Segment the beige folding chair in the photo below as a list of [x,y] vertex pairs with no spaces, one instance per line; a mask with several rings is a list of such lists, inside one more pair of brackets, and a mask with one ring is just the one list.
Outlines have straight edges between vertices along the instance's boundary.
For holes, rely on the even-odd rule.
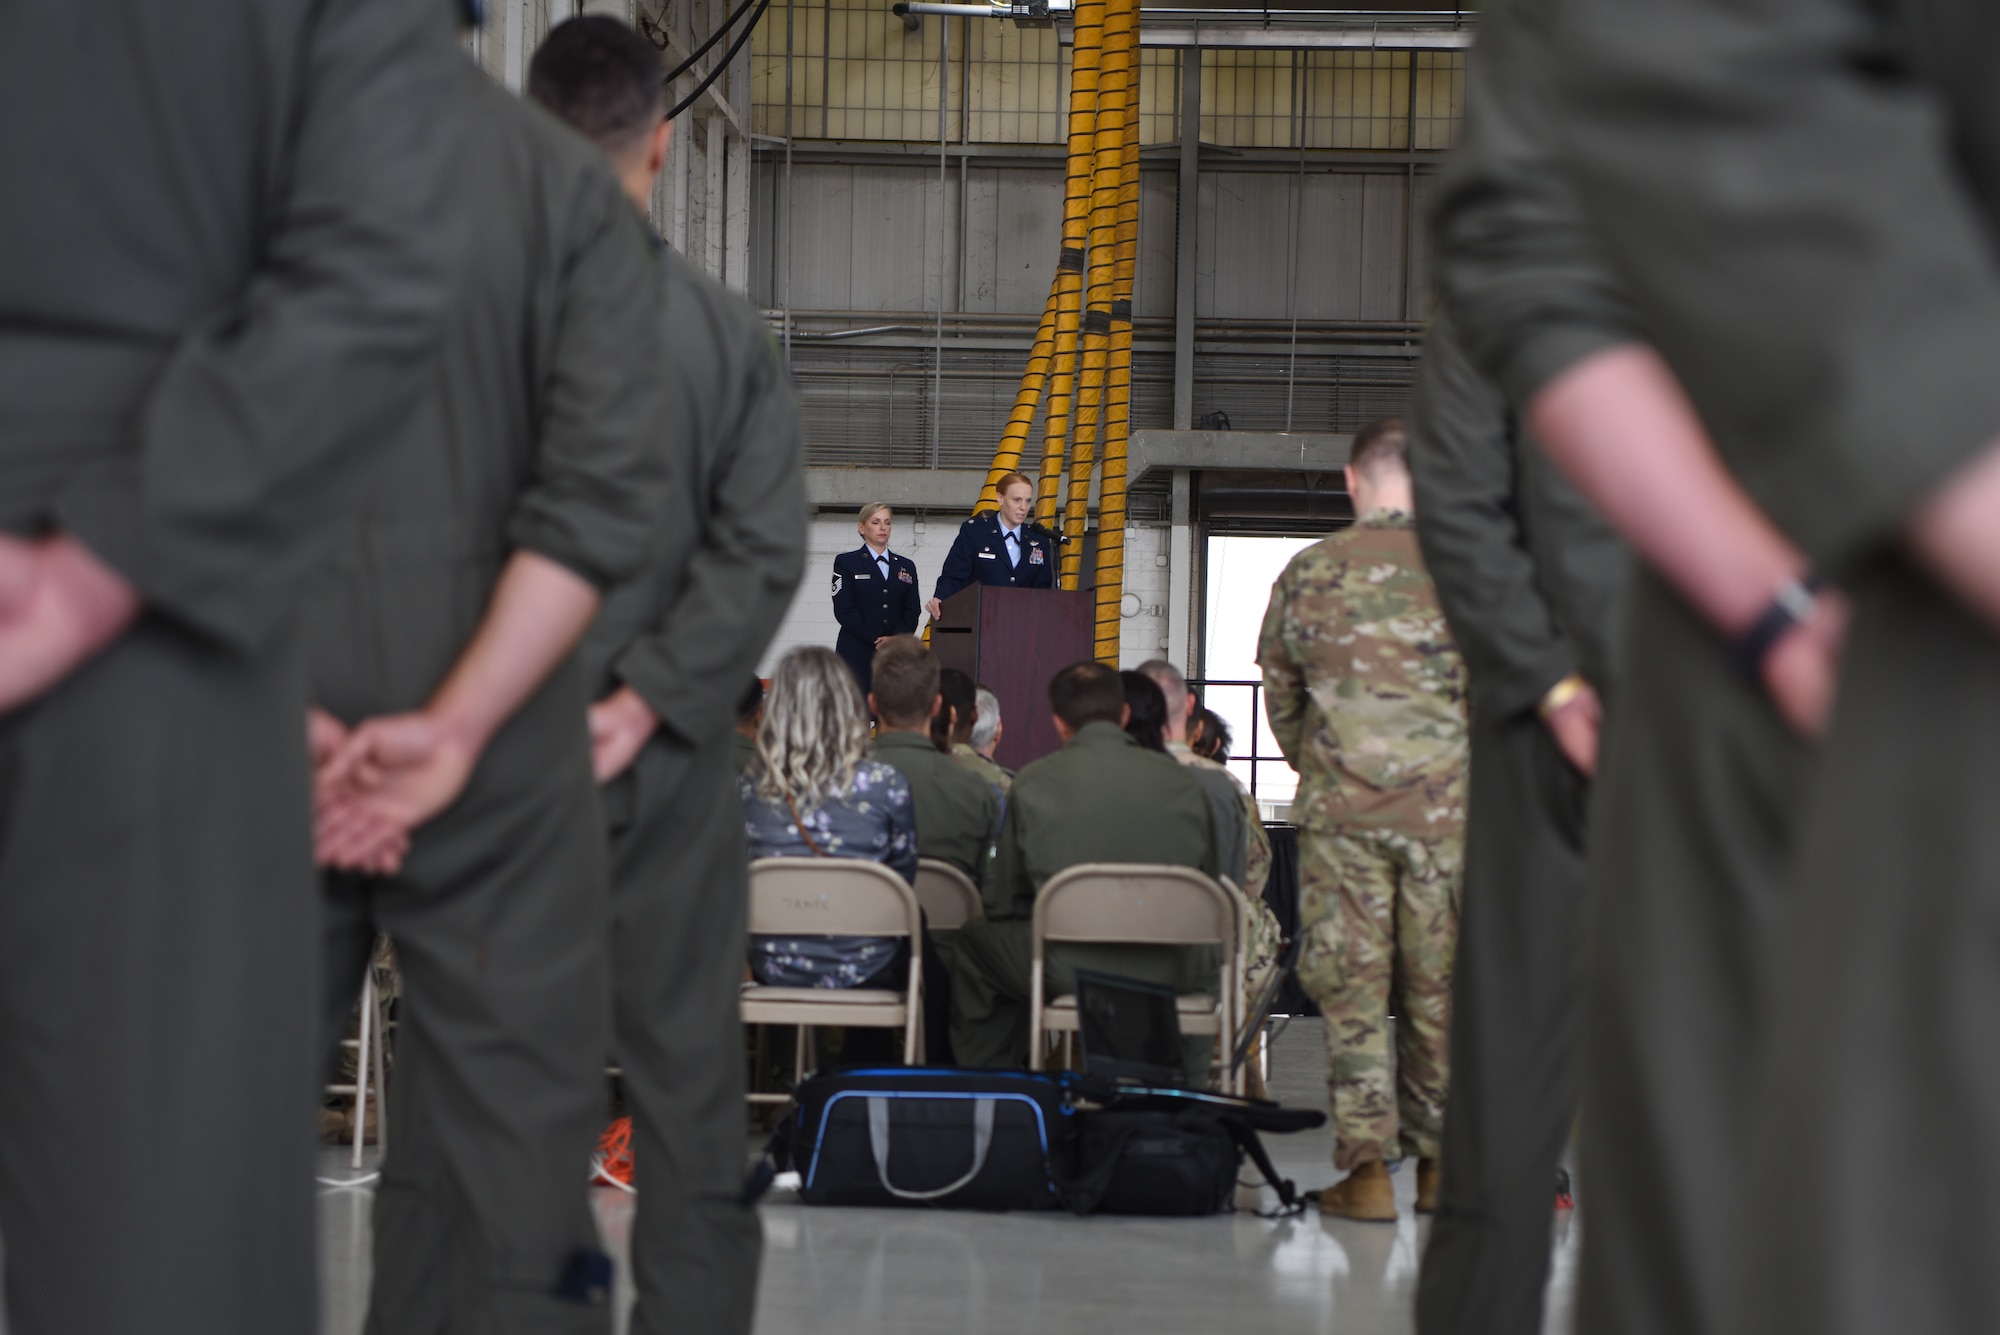
[[[1177,1007],[1182,1032],[1216,1037],[1218,1060],[1226,1063],[1237,1029],[1236,1013],[1240,988],[1244,898],[1198,870],[1181,866],[1100,863],[1075,865],[1051,878],[1037,895],[1032,922],[1030,1068],[1042,1070],[1045,1032],[1076,1034],[1081,1024],[1075,997],[1067,994],[1044,1003],[1045,953],[1048,942],[1167,945],[1217,945],[1221,965],[1216,992],[1181,995]],[[1234,1091],[1238,1081],[1232,1073],[1225,1083]]]
[[[922,918],[917,895],[900,875],[879,864],[855,858],[765,858],[750,865],[749,932],[753,935],[907,937],[911,942],[908,982],[904,990],[796,988],[746,984],[741,993],[742,1020],[749,1025],[786,1024],[798,1026],[794,1075],[803,1079],[813,1025],[904,1029],[904,1061],[915,1065],[919,1052],[922,1010],[921,946]],[[786,1103],[791,1095],[751,1093],[750,1102]]]
[[958,931],[968,920],[984,917],[983,901],[979,888],[955,865],[938,859],[920,858],[914,890],[933,933]]
[[385,1051],[387,1044],[388,1015],[376,984],[376,972],[389,945],[387,936],[378,936],[365,968],[358,1008],[359,1022],[357,1037],[341,1040],[341,1047],[356,1052],[355,1079],[351,1082],[337,1080],[326,1085],[327,1094],[354,1098],[354,1126],[350,1160],[350,1167],[358,1172],[362,1166],[371,1085],[376,1103],[377,1144],[385,1153],[387,1148],[386,1069]]

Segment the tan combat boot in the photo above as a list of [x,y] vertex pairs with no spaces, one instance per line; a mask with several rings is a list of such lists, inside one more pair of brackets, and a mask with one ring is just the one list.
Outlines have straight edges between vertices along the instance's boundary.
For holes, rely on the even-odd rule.
[[1318,1200],[1322,1214],[1370,1222],[1395,1222],[1398,1217],[1393,1188],[1386,1165],[1379,1160],[1360,1164],[1341,1182],[1322,1191]]
[[1415,1210],[1419,1213],[1435,1213],[1438,1209],[1441,1172],[1440,1162],[1435,1158],[1420,1158],[1417,1167]]

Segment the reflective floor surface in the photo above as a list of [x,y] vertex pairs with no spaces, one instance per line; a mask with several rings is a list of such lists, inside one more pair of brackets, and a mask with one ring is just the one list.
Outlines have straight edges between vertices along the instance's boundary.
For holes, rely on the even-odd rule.
[[[1396,1177],[1403,1218],[1396,1226],[1326,1221],[1315,1210],[1291,1220],[1267,1221],[1247,1212],[1188,1220],[808,1208],[780,1196],[763,1207],[766,1245],[757,1327],[758,1335],[921,1335],[1032,1331],[1040,1335],[1100,1335],[1237,1329],[1324,1335],[1398,1335],[1411,1330],[1415,1276],[1428,1225],[1411,1212],[1414,1166],[1406,1163]],[[367,1272],[367,1190],[327,1189],[321,1199],[324,1335],[351,1335],[361,1329]],[[1319,1022],[1293,1023],[1274,1045],[1271,1090],[1288,1105],[1325,1107],[1324,1053]],[[1308,1191],[1332,1182],[1330,1131],[1266,1138],[1278,1169]],[[1568,1213],[1558,1219],[1547,1333],[1569,1335],[1577,1237]],[[624,1260],[633,1199],[607,1189],[596,1199],[610,1249]],[[348,1176],[346,1154],[328,1149],[322,1170],[327,1178]]]

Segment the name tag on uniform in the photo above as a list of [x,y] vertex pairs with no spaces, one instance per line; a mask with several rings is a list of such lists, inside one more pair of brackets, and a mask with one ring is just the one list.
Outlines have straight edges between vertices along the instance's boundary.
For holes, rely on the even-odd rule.
[[851,577],[856,580],[865,580],[873,578],[872,574],[856,572]]
[[983,551],[978,554],[978,559],[997,559],[996,554],[990,551]]
[[1029,563],[1037,565],[1045,564],[1044,549],[1038,545],[1032,545],[1029,550]]

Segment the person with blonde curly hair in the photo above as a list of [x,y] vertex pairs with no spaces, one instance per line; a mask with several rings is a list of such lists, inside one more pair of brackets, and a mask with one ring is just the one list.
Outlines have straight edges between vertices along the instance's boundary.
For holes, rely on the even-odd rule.
[[[913,883],[918,859],[914,811],[909,781],[894,767],[867,757],[870,716],[853,676],[840,657],[824,647],[800,647],[789,652],[775,668],[757,734],[755,759],[739,779],[751,857],[840,857],[879,861]],[[760,982],[785,986],[854,987],[870,981],[897,963],[901,944],[896,939],[755,937],[751,945],[751,969]]]

